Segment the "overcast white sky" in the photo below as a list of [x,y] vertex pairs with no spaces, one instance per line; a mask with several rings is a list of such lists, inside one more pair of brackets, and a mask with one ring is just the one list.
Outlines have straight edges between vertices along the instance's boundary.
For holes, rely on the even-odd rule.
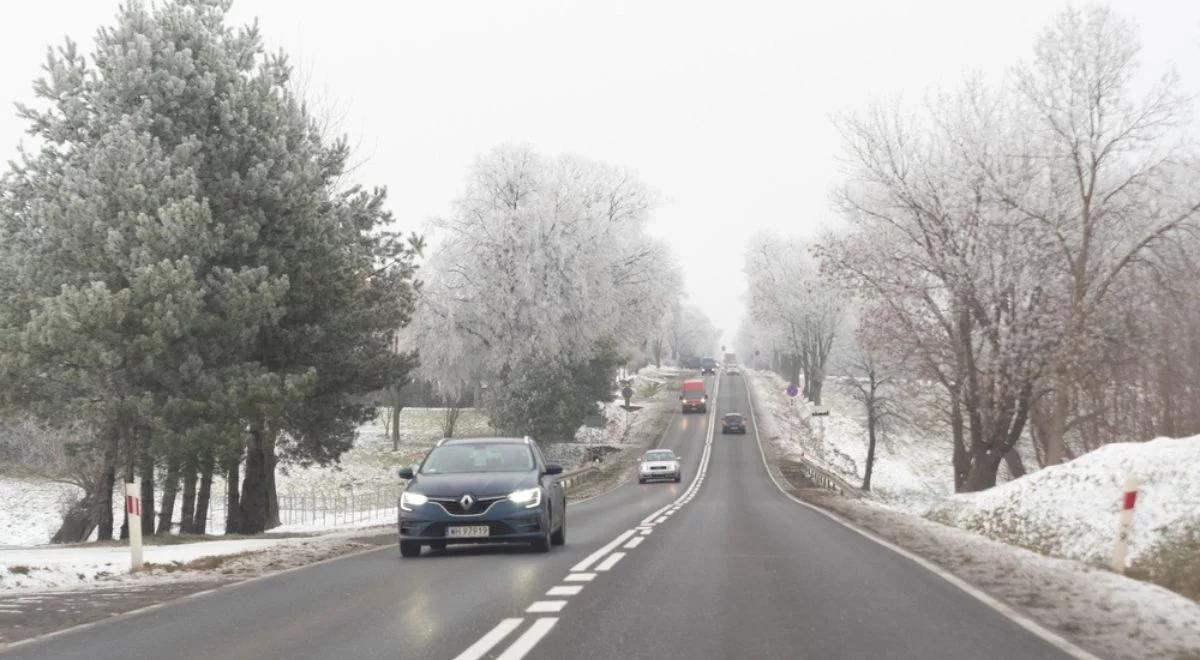
[[[880,96],[918,98],[933,87],[952,85],[971,69],[997,75],[1029,53],[1035,35],[1065,2],[1054,0],[864,0],[706,3],[694,0],[606,2],[520,1],[236,0],[233,14],[241,22],[257,16],[268,44],[285,49],[311,80],[310,89],[332,100],[365,162],[357,173],[362,183],[388,185],[392,209],[405,226],[419,230],[430,217],[446,213],[473,158],[500,143],[525,142],[546,153],[571,152],[634,168],[665,197],[651,229],[671,242],[684,268],[688,299],[702,306],[731,341],[742,309],[742,253],[746,237],[759,228],[815,236],[837,221],[829,209],[829,190],[838,178],[837,139],[829,117]],[[98,26],[111,23],[118,0],[5,0],[0,35],[0,160],[11,158],[24,128],[10,109],[15,101],[27,101],[46,48],[69,35],[87,46]],[[1141,25],[1146,68],[1177,67],[1186,90],[1200,93],[1200,2],[1193,0],[1120,0],[1111,4]]]

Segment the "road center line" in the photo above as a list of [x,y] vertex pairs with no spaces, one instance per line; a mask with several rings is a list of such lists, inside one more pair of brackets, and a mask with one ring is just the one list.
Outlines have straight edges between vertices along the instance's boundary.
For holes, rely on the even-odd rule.
[[552,617],[544,617],[536,620],[532,626],[519,637],[496,660],[521,660],[554,626],[559,619]]
[[623,543],[636,532],[631,529],[620,534],[612,541],[597,550],[571,568],[572,572],[588,571],[594,563]]
[[625,544],[622,548],[629,549],[635,549],[639,545],[645,540],[645,536],[636,536]]
[[608,571],[626,555],[622,552],[614,552],[596,567],[596,571]]
[[596,573],[569,573],[563,580],[567,582],[591,582],[596,577]]
[[556,613],[561,611],[565,606],[568,601],[562,600],[549,600],[545,601],[536,601],[527,608],[526,612],[531,613]]
[[501,641],[522,624],[524,618],[508,618],[502,620],[498,625],[457,656],[454,660],[479,660]]
[[576,595],[582,591],[583,587],[582,585],[560,585],[551,588],[546,593],[547,596],[555,597],[570,596]]

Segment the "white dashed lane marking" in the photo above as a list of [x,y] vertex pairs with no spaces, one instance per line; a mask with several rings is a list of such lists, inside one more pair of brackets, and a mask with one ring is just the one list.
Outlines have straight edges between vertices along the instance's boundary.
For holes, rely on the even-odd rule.
[[645,540],[645,536],[636,536],[628,542],[622,547],[625,549],[635,549],[639,545]]
[[546,601],[536,601],[527,608],[526,612],[531,613],[556,613],[561,611],[565,606],[568,601],[562,600],[550,600]]
[[553,587],[545,593],[547,596],[556,597],[571,596],[576,595],[582,591],[583,587],[582,585],[561,585]]
[[454,660],[477,660],[482,657],[520,625],[525,620],[521,618],[508,618],[503,620],[475,643],[457,656]]
[[595,578],[596,574],[594,573],[569,573],[563,580],[567,582],[590,582]]
[[559,619],[553,617],[544,617],[536,620],[532,626],[513,642],[513,644],[500,655],[496,660],[521,660],[554,626]]
[[602,562],[596,566],[596,571],[608,571],[626,555],[622,552],[615,552],[610,555]]
[[624,542],[635,533],[634,530],[627,530],[618,536],[613,540],[590,555],[572,567],[571,571],[575,572],[582,571],[588,571],[595,562],[599,560]]

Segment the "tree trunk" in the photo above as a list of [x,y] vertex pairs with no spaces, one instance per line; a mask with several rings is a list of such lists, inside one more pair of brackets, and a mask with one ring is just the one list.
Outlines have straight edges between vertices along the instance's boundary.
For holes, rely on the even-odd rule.
[[976,492],[995,487],[999,464],[1003,457],[995,452],[980,452],[973,456],[968,474],[962,490],[966,492]]
[[868,410],[868,438],[869,440],[865,471],[862,490],[866,491],[870,491],[871,487],[871,480],[876,448],[876,421],[874,411]]
[[155,501],[155,471],[154,459],[150,449],[150,439],[144,431],[138,431],[139,443],[138,470],[141,481],[141,500],[142,514],[141,521],[143,537],[154,535],[155,523],[154,513]]
[[813,404],[819,406],[822,404],[822,396],[824,375],[814,371],[805,382],[809,382],[808,387],[809,397]]
[[251,428],[247,444],[245,472],[242,485],[239,517],[241,534],[257,534],[267,530],[269,499],[267,492],[267,479],[263,448],[265,431],[260,427]]
[[94,509],[89,505],[93,498],[86,496],[72,504],[64,516],[61,525],[51,539],[51,544],[74,543],[86,541],[96,526],[94,520]]
[[227,494],[227,504],[225,534],[236,534],[241,532],[241,506],[239,486],[240,476],[241,451],[226,461],[225,467]]
[[97,539],[103,541],[112,540],[114,523],[112,503],[117,464],[119,457],[119,437],[116,429],[109,429],[108,434],[103,438],[104,446],[102,462],[102,472],[99,482],[98,491],[95,496],[94,509],[96,515]]
[[265,434],[263,446],[264,458],[264,471],[267,500],[267,510],[266,529],[272,529],[281,525],[278,497],[275,476],[278,459],[275,453],[275,434]]
[[970,468],[970,459],[966,445],[964,422],[961,403],[956,392],[951,392],[951,426],[954,445],[952,463],[954,475],[955,492],[964,492]]
[[199,462],[199,488],[191,529],[192,533],[202,535],[207,533],[208,510],[210,502],[215,462],[212,450],[204,449]]
[[1048,421],[1044,429],[1044,435],[1045,459],[1046,465],[1056,465],[1063,462],[1066,454],[1065,445],[1065,435],[1068,418],[1070,413],[1069,384],[1066,374],[1060,373],[1055,377],[1051,411]]
[[183,487],[180,522],[180,534],[190,534],[194,532],[194,524],[196,501],[197,469],[198,471],[197,457],[195,452],[188,452],[183,465]]
[[172,526],[176,499],[180,479],[181,459],[173,452],[168,458],[167,472],[163,486],[162,500],[159,512],[157,535],[170,535]]
[[402,408],[401,403],[401,388],[393,387],[392,406],[389,412],[390,416],[390,430],[393,447],[393,451],[398,451],[400,447],[399,421]]
[[1004,454],[1004,461],[1008,470],[1009,475],[1011,479],[1016,479],[1026,475],[1026,470],[1021,457],[1015,448]]

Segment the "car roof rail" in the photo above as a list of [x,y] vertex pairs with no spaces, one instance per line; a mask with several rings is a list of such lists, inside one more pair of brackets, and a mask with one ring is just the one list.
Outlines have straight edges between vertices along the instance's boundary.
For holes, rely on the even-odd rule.
[[530,436],[526,435],[523,437],[525,444],[532,444],[532,440]]

